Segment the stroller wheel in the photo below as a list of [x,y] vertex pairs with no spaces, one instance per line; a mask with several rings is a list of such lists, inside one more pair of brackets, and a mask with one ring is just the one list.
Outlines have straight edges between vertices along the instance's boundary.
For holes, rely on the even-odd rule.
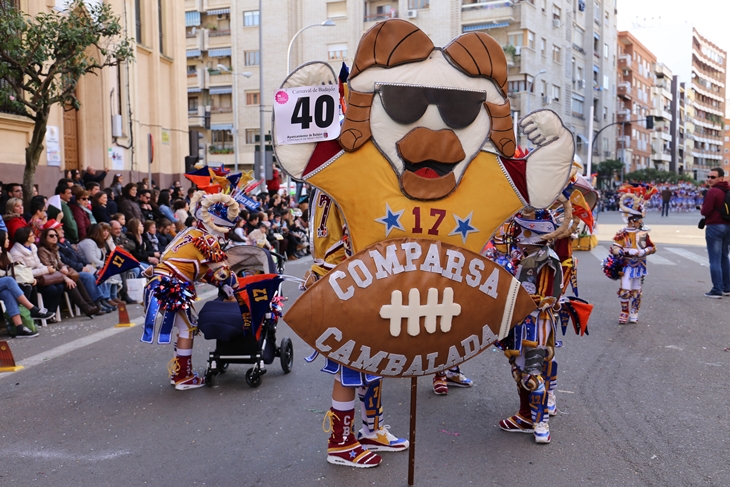
[[227,371],[229,364],[228,362],[222,362],[220,365],[219,369],[219,373],[223,374],[227,372]]
[[208,387],[213,387],[215,380],[215,375],[209,367],[206,371],[205,378],[205,385]]
[[287,374],[291,372],[293,365],[293,346],[292,342],[289,337],[284,337],[281,342],[280,349],[280,357],[282,370]]
[[254,369],[248,369],[245,376],[246,381],[249,386],[253,388],[256,388],[261,384],[262,380],[260,376],[261,375],[254,374]]

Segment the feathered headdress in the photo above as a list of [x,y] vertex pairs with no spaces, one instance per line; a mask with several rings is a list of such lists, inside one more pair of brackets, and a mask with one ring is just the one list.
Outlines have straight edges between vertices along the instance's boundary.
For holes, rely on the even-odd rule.
[[632,217],[638,217],[643,218],[645,215],[645,206],[650,197],[658,192],[656,187],[650,185],[638,184],[625,184],[618,189],[619,193],[623,193],[619,200],[619,208],[622,213],[625,221]]

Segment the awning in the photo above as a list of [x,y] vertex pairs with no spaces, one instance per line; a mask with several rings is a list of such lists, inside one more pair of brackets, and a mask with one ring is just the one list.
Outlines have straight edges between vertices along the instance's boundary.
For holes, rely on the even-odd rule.
[[203,90],[201,88],[197,87],[188,87],[187,93],[199,93]]
[[193,57],[197,57],[201,56],[201,50],[187,50],[186,53],[186,57],[189,58]]
[[593,65],[593,71],[597,73],[599,72],[599,67],[595,65]]
[[209,90],[209,94],[212,95],[227,94],[231,94],[232,92],[232,87],[230,86],[221,86],[217,87],[211,87]]
[[220,9],[210,10],[206,11],[206,15],[214,15],[229,14],[230,12],[230,8],[224,8]]
[[600,35],[594,32],[594,37],[596,40],[600,40]]
[[498,23],[491,23],[479,24],[463,26],[462,31],[463,33],[468,32],[474,31],[485,30],[496,28],[506,27],[509,26],[509,22],[500,22]]
[[576,134],[576,138],[577,138],[582,140],[584,144],[586,144],[588,143],[588,139],[582,134],[578,133]]
[[193,12],[187,12],[185,13],[186,23],[186,27],[195,26],[199,26],[200,24],[200,13],[196,11],[191,11]]
[[211,126],[211,130],[219,131],[232,130],[233,130],[233,124],[212,124]]
[[208,57],[227,57],[231,56],[232,50],[231,48],[222,48],[218,49],[212,49],[208,50]]

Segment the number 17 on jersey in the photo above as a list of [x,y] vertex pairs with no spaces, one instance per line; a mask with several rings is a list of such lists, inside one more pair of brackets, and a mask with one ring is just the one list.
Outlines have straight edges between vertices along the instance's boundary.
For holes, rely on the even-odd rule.
[[274,103],[274,113],[276,124],[276,134],[277,144],[292,144],[317,142],[336,139],[340,133],[340,127],[339,120],[340,116],[339,89],[337,85],[323,85],[282,89],[276,91]]

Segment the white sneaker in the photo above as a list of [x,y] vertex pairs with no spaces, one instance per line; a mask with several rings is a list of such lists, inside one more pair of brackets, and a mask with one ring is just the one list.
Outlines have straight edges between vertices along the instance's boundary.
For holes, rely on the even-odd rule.
[[552,416],[556,416],[557,414],[556,398],[554,392],[550,392],[546,393],[548,394],[547,403],[547,410],[549,415]]
[[629,317],[629,322],[632,323],[638,323],[638,313],[634,314],[630,314]]
[[549,444],[551,439],[547,420],[541,422],[534,425],[534,436],[536,443],[541,444]]
[[371,451],[387,451],[394,452],[406,450],[409,446],[409,441],[403,438],[399,438],[389,432],[390,425],[385,425],[377,430],[371,431],[364,427],[360,429],[357,439],[364,448]]

